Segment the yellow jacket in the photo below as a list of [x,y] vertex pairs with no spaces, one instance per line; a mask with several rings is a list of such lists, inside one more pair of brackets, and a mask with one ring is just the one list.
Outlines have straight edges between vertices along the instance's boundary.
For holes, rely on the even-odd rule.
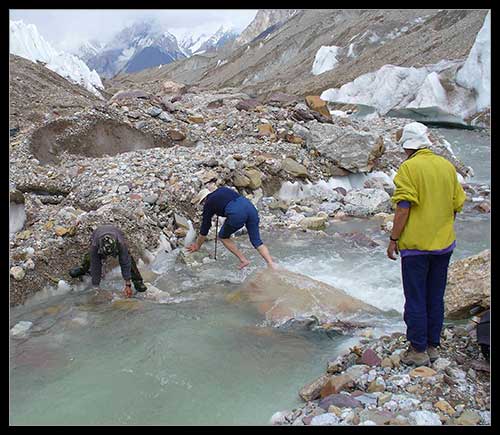
[[394,179],[396,189],[391,201],[396,204],[401,201],[409,201],[411,205],[409,216],[406,224],[399,238],[398,249],[414,249],[428,251],[444,249],[451,245],[455,239],[454,225],[454,212],[458,212],[462,209],[466,196],[458,180],[455,168],[449,161],[427,149],[422,149],[417,151],[401,165]]

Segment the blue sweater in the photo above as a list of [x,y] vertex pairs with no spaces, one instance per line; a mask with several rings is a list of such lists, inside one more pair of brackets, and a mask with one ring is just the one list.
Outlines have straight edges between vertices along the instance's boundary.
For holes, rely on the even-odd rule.
[[206,198],[203,210],[202,221],[200,232],[201,235],[206,236],[211,228],[211,220],[214,214],[221,216],[226,216],[224,211],[227,204],[240,196],[238,193],[231,189],[226,187],[220,187],[210,194]]

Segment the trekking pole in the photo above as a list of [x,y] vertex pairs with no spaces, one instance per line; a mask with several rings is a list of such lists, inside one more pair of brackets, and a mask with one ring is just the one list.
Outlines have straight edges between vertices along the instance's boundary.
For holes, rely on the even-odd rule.
[[216,215],[216,227],[215,244],[215,248],[214,257],[215,261],[217,259],[216,254],[217,256],[217,247],[218,229],[218,215]]

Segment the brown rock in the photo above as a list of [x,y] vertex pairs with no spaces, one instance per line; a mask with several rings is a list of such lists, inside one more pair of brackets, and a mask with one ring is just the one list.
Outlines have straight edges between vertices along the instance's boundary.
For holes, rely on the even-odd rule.
[[223,106],[224,104],[222,99],[219,99],[212,101],[207,104],[207,108],[211,109],[215,108],[219,108]]
[[287,158],[283,160],[282,165],[282,169],[286,172],[292,175],[292,176],[304,178],[308,176],[308,173],[306,167],[301,164],[290,158]]
[[387,357],[383,359],[381,363],[381,366],[384,367],[392,368],[393,367],[393,363],[391,359]]
[[203,123],[205,122],[203,117],[201,116],[196,116],[192,115],[194,116],[188,116],[188,118],[189,122],[194,123]]
[[123,90],[119,91],[112,96],[110,100],[112,102],[129,99],[138,98],[145,99],[149,99],[150,95],[140,89],[133,89],[129,90]]
[[241,173],[238,172],[234,174],[233,179],[233,185],[237,187],[242,187],[244,188],[249,186],[250,184],[250,179],[245,175]]
[[328,109],[326,101],[322,100],[319,96],[307,96],[305,100],[307,105],[310,109],[319,113],[324,116],[329,120],[332,121],[332,117]]
[[320,397],[323,398],[332,394],[336,394],[343,390],[347,387],[352,384],[353,381],[351,377],[345,374],[343,374],[336,376],[332,376],[321,390],[320,393]]
[[249,180],[249,182],[248,187],[253,190],[258,189],[262,184],[261,175],[262,175],[259,170],[253,169],[249,169],[245,171],[245,175]]
[[330,376],[326,375],[322,375],[317,379],[301,388],[299,392],[299,395],[303,400],[308,401],[313,400],[319,397],[321,391],[326,384],[330,380]]
[[62,236],[66,235],[69,231],[69,229],[61,226],[56,226],[54,230],[56,234],[57,235],[62,237]]
[[185,139],[186,137],[186,135],[182,132],[178,130],[168,130],[167,133],[172,140],[177,141],[181,141]]
[[431,368],[425,366],[421,366],[414,369],[409,373],[411,377],[429,377],[434,376],[438,373],[437,372]]
[[435,408],[436,408],[441,411],[448,415],[454,415],[456,411],[455,410],[448,402],[444,400],[440,400],[434,404]]
[[285,140],[288,142],[296,144],[301,144],[304,142],[303,138],[300,137],[292,133],[286,133],[285,136]]
[[163,93],[168,94],[174,95],[178,94],[183,93],[186,91],[186,86],[180,83],[179,83],[172,81],[165,81],[162,86]]
[[264,124],[258,125],[258,133],[259,137],[270,136],[274,135],[275,133],[271,124],[266,124],[268,123]]

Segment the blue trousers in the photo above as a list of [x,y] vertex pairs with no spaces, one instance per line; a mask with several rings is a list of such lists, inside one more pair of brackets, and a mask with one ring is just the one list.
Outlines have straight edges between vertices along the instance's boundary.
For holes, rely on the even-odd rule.
[[240,196],[227,204],[224,211],[226,215],[226,219],[219,232],[219,237],[222,239],[227,239],[235,232],[245,225],[247,229],[250,241],[254,248],[258,248],[263,243],[260,237],[259,228],[259,219],[258,212],[252,203],[247,198]]
[[440,343],[440,337],[444,319],[444,294],[446,286],[448,266],[452,252],[446,254],[436,255],[428,254],[406,256],[402,258],[402,275],[405,300],[404,311],[404,318],[407,328],[406,336],[415,350],[422,353],[430,346],[437,347]]

